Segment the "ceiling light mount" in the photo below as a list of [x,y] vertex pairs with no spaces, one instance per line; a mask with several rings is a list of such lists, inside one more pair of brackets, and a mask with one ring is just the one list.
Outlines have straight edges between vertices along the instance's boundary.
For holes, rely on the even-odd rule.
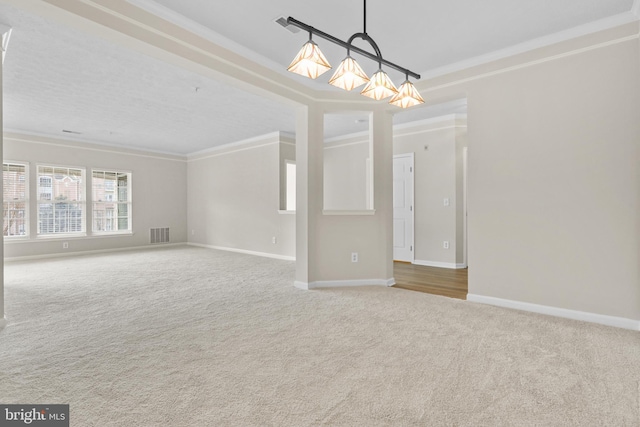
[[[347,55],[328,83],[349,91],[363,84],[368,83],[361,93],[366,96],[378,100],[393,96],[391,104],[405,108],[425,102],[409,80],[409,76],[419,80],[421,75],[384,59],[376,42],[366,32],[366,0],[364,0],[364,27],[363,32],[353,34],[346,42],[291,17],[286,20],[287,24],[297,27],[309,33],[309,39],[288,68],[289,71],[314,79],[332,67],[328,62],[317,45],[312,39],[313,34],[347,49]],[[350,55],[352,51],[378,63],[379,69],[370,80],[354,59]],[[399,92],[382,69],[382,64],[403,73],[406,79]],[[354,39],[362,39],[370,44],[375,53],[370,52],[353,45]]]

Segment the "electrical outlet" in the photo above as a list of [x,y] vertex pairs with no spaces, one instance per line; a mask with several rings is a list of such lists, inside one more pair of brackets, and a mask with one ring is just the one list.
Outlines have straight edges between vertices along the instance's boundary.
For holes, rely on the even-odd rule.
[[272,243],[275,244],[277,243],[277,239],[274,235],[274,237],[272,237]]
[[69,243],[67,242],[63,242],[63,249],[68,249],[69,247]]
[[195,235],[195,230],[193,229],[192,228],[191,233],[192,236]]
[[358,261],[358,253],[355,252],[351,254],[351,260],[353,263],[357,263]]
[[446,207],[450,206],[450,199],[448,198],[444,198],[443,205]]
[[449,249],[449,241],[444,241],[443,244],[443,248],[445,249]]

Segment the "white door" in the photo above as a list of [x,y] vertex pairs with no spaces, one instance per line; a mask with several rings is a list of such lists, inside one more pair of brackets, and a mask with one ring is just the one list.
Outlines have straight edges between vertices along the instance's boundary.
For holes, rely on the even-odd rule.
[[414,234],[413,192],[414,182],[414,156],[412,152],[408,154],[395,155],[393,161],[393,206],[394,210],[393,223],[394,260],[398,261],[413,262],[414,260],[413,244]]

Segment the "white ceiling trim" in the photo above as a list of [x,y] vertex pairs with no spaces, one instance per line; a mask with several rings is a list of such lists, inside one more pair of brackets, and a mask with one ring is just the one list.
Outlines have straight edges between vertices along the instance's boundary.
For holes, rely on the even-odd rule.
[[[326,150],[351,146],[369,143],[368,132],[360,132],[360,133],[342,136],[343,137],[335,137],[330,140],[326,140],[324,148]],[[339,143],[343,140],[355,139],[357,138],[361,138],[361,140],[353,142]]]
[[[467,114],[461,114],[455,113],[401,124],[393,125],[394,136],[403,136],[435,131],[448,129],[461,128],[467,128],[467,125],[462,125],[455,122],[458,120],[467,120]],[[325,144],[331,144],[331,146],[326,146],[327,149],[342,147],[350,145],[360,144],[369,140],[367,139],[363,141],[349,142],[338,144],[342,141],[353,139],[367,138],[369,136],[369,131],[362,131],[330,138],[324,140]],[[448,121],[450,124],[442,126],[433,127]],[[425,128],[419,130],[419,128]]]
[[398,134],[398,136],[407,136],[418,135],[426,133],[434,132],[438,131],[454,129],[465,129],[469,128],[465,125],[452,125],[448,126],[445,126],[437,128],[427,128],[419,130],[407,130],[403,132]]
[[8,141],[25,142],[69,148],[86,150],[116,154],[126,155],[172,161],[187,162],[187,157],[180,154],[150,150],[131,149],[126,147],[93,142],[85,140],[78,141],[53,138],[49,135],[39,134],[33,132],[17,131],[13,131],[9,129],[4,129],[3,140]]
[[[455,123],[458,120],[467,120],[467,114],[456,114],[448,114],[444,116],[429,118],[431,119],[417,120],[414,122],[400,124],[393,127],[394,135],[404,135],[419,128],[424,128],[417,133],[426,132],[431,132],[437,130],[456,128],[465,128],[468,126]],[[440,126],[445,122],[449,123],[445,126]]]
[[576,55],[617,44],[640,39],[640,33],[604,42],[578,49],[520,64],[485,73],[479,74],[466,78],[457,80],[437,86],[427,87],[423,85],[418,89],[422,92],[429,92],[436,91],[441,89],[466,83],[497,75],[506,73],[522,69],[552,61]]
[[616,15],[576,27],[550,35],[535,39],[503,49],[445,66],[423,72],[421,81],[452,73],[534,50],[590,34],[624,25],[633,22],[638,21],[640,17],[638,9],[640,6],[640,0],[635,0],[632,11]]
[[[215,31],[184,16],[171,9],[159,4],[152,0],[125,0],[129,3],[178,26],[220,46],[237,53],[254,62],[269,66],[278,73],[284,76],[288,76],[288,72],[282,68],[280,64],[220,34]],[[317,83],[318,89],[321,89],[321,84]]]
[[251,138],[222,145],[191,153],[187,155],[189,162],[199,160],[210,158],[246,150],[275,144],[283,142],[290,143],[290,141],[295,141],[295,135],[287,132],[279,131],[270,133]]

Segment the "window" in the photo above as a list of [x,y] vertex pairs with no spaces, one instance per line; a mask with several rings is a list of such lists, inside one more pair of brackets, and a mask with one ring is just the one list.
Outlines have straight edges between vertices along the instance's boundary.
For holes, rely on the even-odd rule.
[[5,237],[24,236],[28,236],[28,188],[27,184],[28,170],[27,165],[18,163],[3,163],[3,234]]
[[286,165],[286,211],[296,211],[296,163],[287,160]]
[[92,175],[93,222],[92,231],[102,233],[131,231],[131,174],[129,173],[111,171],[93,170]]
[[65,167],[43,166],[39,165],[38,170],[38,235],[47,235],[79,233],[84,233],[85,190],[84,169]]

